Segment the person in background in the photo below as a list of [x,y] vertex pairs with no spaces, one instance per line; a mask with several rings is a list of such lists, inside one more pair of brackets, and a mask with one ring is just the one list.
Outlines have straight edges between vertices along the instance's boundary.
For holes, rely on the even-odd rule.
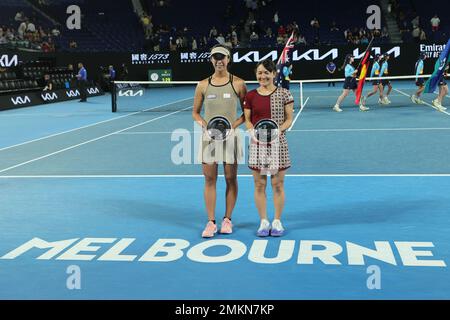
[[107,76],[106,74],[106,78],[109,80],[107,85],[110,92],[112,92],[113,81],[117,80],[116,79],[116,72],[113,66],[111,65],[110,64],[108,68],[109,72]]
[[87,102],[87,95],[86,91],[87,81],[87,72],[82,62],[78,63],[79,72],[78,73],[76,76],[78,80],[78,86],[80,91],[80,95],[81,99],[80,102]]
[[120,75],[120,80],[125,81],[129,80],[128,79],[128,69],[125,63],[124,62],[121,66]]
[[448,75],[449,65],[447,61],[447,65],[444,67],[444,71],[441,76],[438,83],[439,88],[439,92],[437,98],[432,101],[433,106],[437,108],[437,110],[442,112],[448,109],[442,105],[443,98],[448,94],[449,90],[446,82],[445,79]]
[[420,94],[421,95],[425,88],[425,80],[424,78],[420,78],[417,76],[422,75],[423,75],[424,69],[424,62],[427,56],[423,53],[421,53],[418,60],[415,65],[415,74],[416,76],[415,83],[418,88],[415,94],[411,95],[411,101],[417,104],[422,104],[425,102],[424,101],[420,99]]
[[[357,88],[357,82],[356,77],[357,71],[353,65],[354,61],[354,56],[351,54],[347,54],[343,65],[341,68],[342,70],[345,66],[345,80],[342,94],[338,98],[334,107],[333,106],[333,111],[337,112],[341,112],[343,111],[340,106],[344,99],[347,97],[351,89],[354,93]],[[365,111],[370,110],[366,106],[360,105],[359,107],[360,111]]]
[[432,31],[434,32],[439,30],[440,20],[437,14],[435,14],[433,18],[430,21],[430,23],[432,27]]
[[49,74],[45,74],[44,79],[45,87],[44,85],[43,91],[52,91],[53,89],[53,83],[51,79],[50,80],[50,76]]
[[[335,77],[336,66],[332,59],[326,66],[326,69],[329,74],[329,78],[332,79],[336,78]],[[333,88],[335,86],[335,82],[333,81],[327,83],[329,88],[332,84]]]
[[[368,98],[374,95],[378,92],[380,93],[380,97],[379,99],[381,102],[382,96],[380,84],[380,81],[377,79],[372,81],[372,85],[373,87],[372,91],[367,94],[366,96],[362,96],[361,98],[360,105],[361,105],[365,106]],[[379,54],[376,54],[374,58],[374,62],[371,69],[370,78],[373,78],[374,76],[379,77],[380,69],[380,62],[383,58],[383,56]]]
[[[392,86],[390,80],[386,79],[384,79],[380,81],[380,88],[381,96],[378,103],[386,105],[391,103],[391,102],[388,98],[388,97],[392,90]],[[384,54],[382,59],[380,59],[381,67],[381,68],[379,76],[380,78],[384,76],[389,76],[389,69],[388,62],[390,58],[390,56],[388,53]],[[388,89],[386,95],[384,95],[384,89],[387,85]]]

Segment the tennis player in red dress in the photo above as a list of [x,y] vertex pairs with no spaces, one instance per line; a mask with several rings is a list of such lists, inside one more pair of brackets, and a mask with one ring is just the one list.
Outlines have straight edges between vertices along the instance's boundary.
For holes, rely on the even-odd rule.
[[[265,60],[257,63],[256,77],[259,84],[258,88],[247,93],[244,102],[245,125],[253,137],[249,149],[249,166],[253,174],[255,186],[255,201],[261,221],[257,236],[281,236],[284,231],[281,221],[281,216],[285,201],[284,186],[284,178],[286,171],[291,165],[285,131],[292,125],[294,100],[289,90],[274,85],[274,80],[276,76],[276,66],[272,60]],[[275,141],[268,143],[257,142],[254,127],[261,119],[272,119],[278,126],[278,135]],[[268,221],[266,191],[267,177],[270,173],[274,200],[275,214],[272,224]]]

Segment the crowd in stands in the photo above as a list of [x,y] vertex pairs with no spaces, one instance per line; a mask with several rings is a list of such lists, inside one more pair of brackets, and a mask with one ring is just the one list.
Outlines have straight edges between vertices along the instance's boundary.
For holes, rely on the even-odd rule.
[[[389,10],[395,17],[404,43],[411,43],[416,42],[416,43],[429,41],[442,42],[446,42],[448,38],[448,32],[441,24],[441,20],[437,13],[431,14],[428,12],[424,13],[413,6],[407,5],[403,5],[399,0],[389,0]],[[420,16],[418,12],[422,12]]]
[[56,28],[50,30],[36,24],[36,19],[32,17],[27,17],[22,10],[16,13],[14,19],[14,23],[9,25],[0,25],[0,45],[11,45],[14,47],[20,47],[43,52],[55,52],[55,45],[54,38],[60,36],[60,31]]
[[[285,21],[278,11],[272,0],[243,0],[240,7],[234,8],[228,1],[225,5],[224,18],[226,22],[222,28],[212,25],[199,33],[192,30],[187,26],[180,28],[166,24],[159,24],[155,23],[151,10],[157,10],[156,6],[171,6],[170,2],[154,0],[148,12],[139,17],[146,37],[146,49],[158,51],[191,50],[207,49],[216,44],[223,44],[232,48],[249,47],[275,47],[284,46],[288,38],[294,30],[296,37],[296,45],[328,45],[349,43],[355,45],[368,43],[373,35],[376,43],[388,43],[390,34],[385,26],[382,30],[369,30],[364,27],[343,28],[334,21],[323,26],[317,17],[313,17],[309,25],[301,29],[296,21]],[[230,18],[235,16],[237,11],[243,13],[243,17],[237,22]],[[266,18],[270,11],[270,19]],[[322,34],[327,35],[322,38]]]
[[[177,19],[162,18],[158,11],[164,8],[174,10],[180,5],[173,0],[146,0],[150,5],[145,8],[146,12],[139,17],[139,21],[142,26],[142,35],[145,39],[144,49],[155,51],[198,50],[207,49],[216,44],[223,44],[233,48],[250,47],[282,47],[292,32],[296,33],[296,45],[333,45],[340,44],[367,45],[373,36],[375,44],[389,43],[390,37],[386,25],[380,30],[369,30],[358,20],[349,21],[349,26],[345,24],[346,19],[334,21],[317,9],[318,16],[313,16],[315,11],[309,11],[310,18],[307,20],[303,14],[302,21],[291,19],[297,15],[288,12],[273,0],[225,0],[220,4],[223,16],[212,18],[217,20],[217,24],[198,23],[205,13],[199,13],[198,22],[193,17],[185,23],[175,26]],[[0,23],[0,45],[8,44],[46,52],[52,52],[59,49],[61,34],[57,28],[50,28],[39,25],[39,20],[34,16],[28,17],[21,11],[15,15],[13,22],[8,24]],[[389,10],[395,17],[404,42],[445,41],[449,37],[443,27],[439,16],[426,14],[410,5],[405,5],[403,0],[389,0]],[[77,51],[85,46],[80,37],[74,39],[66,36],[64,45],[68,51]],[[51,5],[50,0],[34,0],[42,8]],[[90,32],[96,34],[97,30],[86,28],[82,32]],[[117,37],[116,42],[128,37]]]

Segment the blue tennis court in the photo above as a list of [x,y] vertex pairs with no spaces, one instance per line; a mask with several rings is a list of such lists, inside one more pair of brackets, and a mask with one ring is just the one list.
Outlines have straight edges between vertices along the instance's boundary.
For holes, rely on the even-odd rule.
[[[88,103],[66,102],[0,112],[0,234],[0,299],[347,299],[450,299],[450,218],[449,214],[450,190],[450,113],[437,111],[431,106],[432,94],[424,95],[425,105],[413,104],[409,97],[416,89],[408,82],[394,82],[389,106],[379,106],[375,95],[367,104],[371,111],[361,113],[353,102],[354,96],[349,96],[342,106],[343,112],[335,113],[331,109],[341,91],[341,83],[332,89],[323,84],[304,84],[304,108],[299,112],[299,88],[291,85],[296,101],[295,122],[287,136],[293,165],[286,176],[286,204],[283,219],[287,232],[282,238],[258,238],[255,234],[259,221],[253,198],[253,180],[246,164],[240,165],[238,202],[233,214],[234,233],[205,240],[200,237],[206,220],[203,198],[203,178],[200,165],[195,163],[195,130],[190,110],[194,87],[152,88],[152,97],[144,101],[150,112],[112,112],[110,95],[90,98]],[[223,216],[225,184],[222,176],[218,181],[217,218]],[[79,270],[81,289],[69,290],[70,268]],[[173,151],[184,145],[181,164],[173,163]],[[375,267],[377,288],[370,287]]]

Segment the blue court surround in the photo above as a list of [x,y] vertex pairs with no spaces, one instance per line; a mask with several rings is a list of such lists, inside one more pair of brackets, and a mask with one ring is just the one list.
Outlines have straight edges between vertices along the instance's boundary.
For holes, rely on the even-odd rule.
[[[449,161],[450,115],[435,110],[427,105],[413,105],[407,96],[415,89],[408,83],[394,83],[390,106],[379,107],[374,96],[370,112],[359,112],[349,96],[343,106],[344,112],[338,114],[330,110],[341,90],[315,84],[304,87],[308,102],[287,136],[293,164],[286,179],[286,204],[283,219],[287,232],[283,238],[268,238],[266,257],[276,257],[281,241],[295,241],[293,253],[287,261],[274,264],[251,262],[248,256],[254,242],[263,240],[254,235],[259,222],[253,198],[253,181],[245,164],[239,167],[239,197],[233,216],[235,226],[233,235],[218,235],[214,240],[235,240],[236,245],[246,246],[246,253],[230,262],[212,263],[194,261],[186,254],[192,247],[208,241],[199,237],[205,221],[201,167],[195,164],[175,165],[170,162],[170,152],[177,142],[170,139],[173,129],[194,130],[190,112],[151,112],[143,114],[110,113],[109,96],[91,98],[87,104],[69,102],[0,112],[0,298],[9,299],[450,299],[450,219],[449,212],[450,166]],[[92,243],[98,250],[78,254],[96,256],[90,261],[56,259],[66,250],[50,259],[36,259],[48,250],[33,249],[13,259],[4,259],[5,255],[34,238],[39,238],[48,242],[72,239],[101,238],[111,243]],[[301,241],[328,241],[342,247],[343,251],[335,256],[341,265],[326,264],[317,259],[310,265],[297,262]],[[169,262],[151,262],[137,261],[160,239],[179,239],[190,242],[181,258]],[[363,265],[349,265],[347,242],[374,249],[376,241],[382,241],[392,249],[396,266],[367,256]],[[413,250],[431,252],[432,256],[419,255],[418,260],[440,260],[445,266],[406,266],[395,242],[422,242],[434,245]],[[137,256],[133,261],[99,261],[99,257],[126,237],[131,241],[121,254]],[[148,103],[149,107],[191,97],[194,89],[172,87],[169,95],[157,94]],[[67,290],[67,267],[77,265],[81,270],[81,290]],[[381,290],[369,290],[367,267],[377,265],[381,272]],[[222,218],[224,210],[224,179],[218,181],[217,219]],[[205,250],[208,256],[225,255],[231,250],[223,245]],[[268,187],[269,215],[273,216],[272,193]],[[293,87],[296,103],[298,109],[298,90]],[[430,102],[434,95],[426,95],[425,100]]]

